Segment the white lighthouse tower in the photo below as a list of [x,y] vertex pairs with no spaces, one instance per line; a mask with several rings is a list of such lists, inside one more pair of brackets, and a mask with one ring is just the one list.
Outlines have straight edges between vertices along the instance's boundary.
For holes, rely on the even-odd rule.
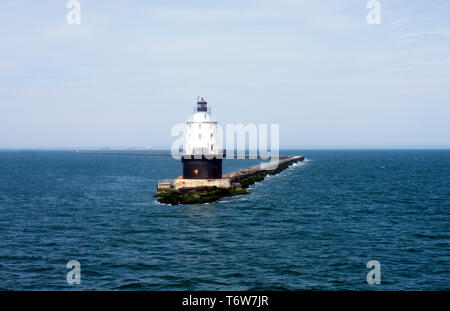
[[222,177],[222,157],[223,157],[217,122],[211,116],[207,103],[203,98],[199,98],[193,114],[188,120],[187,124],[186,141],[182,160],[183,164],[183,179],[216,179]]
[[202,97],[197,103],[194,114],[188,119],[187,125],[185,153],[191,155],[215,155],[220,153],[218,129],[217,121],[213,120],[210,114],[210,110],[207,106],[207,103]]

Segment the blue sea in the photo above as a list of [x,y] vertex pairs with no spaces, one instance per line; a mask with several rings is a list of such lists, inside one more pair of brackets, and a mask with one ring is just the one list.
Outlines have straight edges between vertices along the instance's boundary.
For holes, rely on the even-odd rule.
[[[284,154],[307,156],[307,160],[252,186],[249,195],[227,198],[212,204],[171,206],[157,203],[153,196],[159,179],[173,178],[181,175],[181,163],[169,157],[130,156],[77,154],[72,151],[0,151],[0,289],[5,290],[450,290],[450,150],[283,150]],[[381,284],[369,285],[366,280],[369,260],[377,260],[381,267]],[[67,284],[68,260],[78,260],[81,266],[81,284]],[[225,160],[224,171],[228,172],[258,164],[257,160]]]

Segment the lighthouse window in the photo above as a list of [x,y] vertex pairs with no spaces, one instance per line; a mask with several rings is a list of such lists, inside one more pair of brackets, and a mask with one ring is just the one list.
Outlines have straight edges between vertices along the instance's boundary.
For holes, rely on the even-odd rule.
[[211,133],[210,137],[211,135],[211,140],[213,138],[213,134]]
[[199,129],[201,129],[201,124],[199,124]]
[[213,150],[213,145],[211,145],[211,150]]
[[199,139],[201,139],[201,134],[199,134]]
[[206,119],[206,114],[204,114],[204,118]]

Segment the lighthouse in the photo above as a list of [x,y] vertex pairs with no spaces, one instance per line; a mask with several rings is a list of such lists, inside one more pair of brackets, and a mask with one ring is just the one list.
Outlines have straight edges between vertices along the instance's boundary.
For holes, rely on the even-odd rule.
[[[255,182],[263,180],[265,176],[279,173],[294,163],[305,160],[303,156],[285,156],[280,160],[269,165],[261,165],[229,173],[222,176],[222,162],[224,155],[222,147],[222,132],[218,124],[211,116],[207,101],[199,97],[194,108],[194,112],[183,128],[185,136],[178,139],[176,147],[182,147],[178,144],[182,141],[183,147],[181,160],[183,165],[183,175],[174,179],[162,180],[158,182],[156,197],[158,197],[158,202],[168,204],[189,204],[208,203],[216,201],[223,197],[247,194],[246,188]],[[176,149],[172,148],[172,155]]]
[[187,120],[186,139],[182,158],[183,168],[183,179],[218,179],[222,178],[222,159],[223,157],[217,122],[211,116],[211,112],[207,102],[202,98],[198,98],[196,106],[194,108],[194,114]]

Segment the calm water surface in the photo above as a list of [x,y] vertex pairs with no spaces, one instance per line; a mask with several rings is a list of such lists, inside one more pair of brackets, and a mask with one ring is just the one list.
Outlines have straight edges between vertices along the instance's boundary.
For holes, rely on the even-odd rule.
[[[116,290],[262,290],[280,289],[367,290],[427,290],[450,289],[450,230],[450,150],[310,151],[290,151],[284,153],[305,155],[308,160],[251,187],[249,195],[228,198],[213,204],[182,206],[159,205],[153,197],[158,180],[180,176],[181,164],[168,157],[81,155],[66,151],[0,151],[0,289],[27,290],[66,290],[73,289]],[[366,284],[366,262],[377,259],[381,264],[382,284],[374,287]],[[66,281],[66,262],[73,259],[81,263],[81,285],[68,285]],[[257,164],[256,160],[226,160],[223,171],[227,172]]]

